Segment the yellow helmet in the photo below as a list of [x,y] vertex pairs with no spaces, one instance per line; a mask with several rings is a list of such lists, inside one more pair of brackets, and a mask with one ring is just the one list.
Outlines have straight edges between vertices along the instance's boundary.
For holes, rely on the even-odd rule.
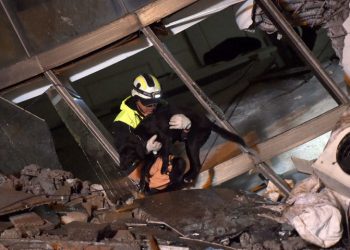
[[156,77],[150,74],[141,74],[136,77],[133,83],[133,88],[131,92],[131,95],[140,97],[143,103],[151,104],[152,103],[156,103],[160,101],[161,95],[161,87],[159,82]]

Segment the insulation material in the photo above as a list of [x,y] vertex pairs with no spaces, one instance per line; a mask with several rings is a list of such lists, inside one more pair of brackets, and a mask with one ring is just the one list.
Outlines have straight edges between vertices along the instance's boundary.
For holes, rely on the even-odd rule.
[[303,239],[311,243],[324,248],[330,247],[336,244],[342,237],[343,230],[341,222],[342,218],[339,205],[333,193],[329,189],[324,188],[319,191],[321,185],[319,179],[314,175],[297,184],[297,186],[292,190],[290,198],[287,201],[291,206],[284,211],[283,215],[287,220],[296,230]]
[[[269,181],[265,191],[262,196],[272,201],[276,202],[280,200],[283,196],[283,194],[280,190],[275,184],[270,181]],[[288,185],[291,189],[292,188],[294,187],[294,183],[293,180],[289,179],[284,179],[284,180]]]

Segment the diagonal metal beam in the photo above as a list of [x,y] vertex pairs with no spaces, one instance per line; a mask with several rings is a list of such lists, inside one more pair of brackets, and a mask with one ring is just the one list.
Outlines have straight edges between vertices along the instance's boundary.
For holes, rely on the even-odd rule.
[[[164,44],[163,44],[149,27],[145,27],[141,30],[150,41],[151,41],[155,48],[163,58],[175,72],[181,80],[182,80],[202,106],[206,109],[208,113],[212,115],[215,119],[221,126],[234,133],[238,133],[226,119],[224,114],[220,108],[216,104],[212,102],[209,98],[199,87],[192,79],[189,75],[184,69],[177,61],[171,53]],[[290,188],[287,184],[282,178],[275,174],[269,166],[264,162],[260,158],[256,152],[249,148],[244,147],[240,146],[242,152],[247,153],[253,158],[257,168],[261,173],[267,177],[287,196],[288,196],[290,192]]]
[[29,42],[26,40],[20,25],[18,21],[16,16],[13,15],[13,11],[11,11],[9,7],[6,4],[4,0],[0,0],[0,3],[6,15],[9,20],[11,25],[15,32],[22,46],[25,51],[27,56],[30,57],[31,55],[29,46]]
[[256,0],[257,3],[271,19],[283,36],[285,36],[293,48],[300,56],[307,65],[310,66],[315,75],[324,87],[334,99],[338,104],[345,104],[349,102],[349,99],[346,95],[337,85],[334,81],[326,72],[322,67],[317,59],[308,48],[298,34],[294,30],[291,26],[286,19],[271,0]]
[[94,173],[102,185],[108,196],[113,200],[119,199],[124,191],[122,187],[117,183],[126,175],[120,168],[120,160],[119,155],[112,144],[112,139],[107,137],[107,133],[103,133],[97,125],[97,121],[93,120],[94,116],[88,112],[79,98],[72,96],[72,90],[65,86],[63,84],[52,71],[46,71],[44,74],[47,79],[52,83],[52,88],[56,91],[50,90],[47,93],[51,101],[64,123],[85,154],[90,163],[86,170]]

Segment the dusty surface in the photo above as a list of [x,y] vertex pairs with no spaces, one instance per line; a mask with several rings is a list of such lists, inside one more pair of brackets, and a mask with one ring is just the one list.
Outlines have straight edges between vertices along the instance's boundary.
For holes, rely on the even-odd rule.
[[[114,204],[109,200],[101,186],[74,178],[72,174],[67,171],[43,169],[36,165],[29,165],[22,170],[19,176],[1,176],[0,191],[2,198],[0,205],[0,242],[5,249],[58,249],[158,249],[156,247],[184,247],[181,249],[302,249],[308,244],[297,236],[293,228],[285,224],[277,222],[280,214],[264,207],[275,204],[259,196],[225,189],[191,190],[185,190],[149,196],[122,204]],[[291,241],[296,246],[292,248],[285,248],[284,245],[291,245]]]

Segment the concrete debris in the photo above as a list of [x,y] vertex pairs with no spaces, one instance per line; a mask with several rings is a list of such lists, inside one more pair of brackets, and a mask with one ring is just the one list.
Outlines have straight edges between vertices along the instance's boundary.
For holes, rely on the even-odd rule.
[[33,194],[29,194],[24,192],[6,189],[7,188],[0,188],[0,215],[3,215],[26,209],[32,207],[34,207],[45,204],[49,204],[56,201],[58,197],[46,197],[45,195],[39,196]]
[[[16,185],[0,188],[0,209],[1,218],[0,227],[0,241],[6,249],[151,249],[304,249],[311,246],[298,235],[294,228],[287,224],[280,210],[267,208],[281,205],[254,194],[224,189],[192,190],[185,190],[148,196],[134,200],[133,204],[123,205],[114,205],[107,198],[101,185],[93,184],[74,178],[70,173],[63,171],[41,169],[34,165],[30,165],[23,169],[19,177],[11,177],[3,176],[4,183],[8,181],[19,180]],[[39,190],[40,195],[34,195]]]
[[0,187],[6,189],[10,189],[10,190],[15,188],[15,186],[14,181],[10,178],[7,177],[7,176],[0,174]]
[[111,223],[121,220],[126,221],[124,220],[129,219],[133,218],[132,213],[122,212],[118,212],[114,210],[106,210],[99,212],[98,213],[98,209],[95,214],[96,218],[98,218],[98,219],[100,223],[104,223],[111,222]]
[[[280,200],[283,196],[283,194],[280,190],[280,189],[275,186],[271,181],[269,181],[265,190],[262,196],[266,198],[276,202]],[[291,189],[294,187],[294,184],[293,180],[289,179],[285,179],[286,182]]]
[[41,169],[38,165],[32,164],[21,169],[20,177],[0,175],[0,193],[2,198],[0,202],[0,215],[14,212],[25,209],[29,207],[34,207],[40,205],[54,203],[52,202],[64,203],[73,202],[79,198],[87,200],[88,203],[90,203],[91,209],[96,209],[105,208],[113,205],[107,198],[105,193],[101,185],[91,185],[91,183],[87,181],[82,181],[78,179],[74,179],[72,173],[61,170]]
[[15,228],[20,229],[24,227],[39,226],[44,224],[45,223],[44,220],[42,220],[40,216],[33,212],[28,212],[30,213],[26,213],[13,216],[10,216],[9,219],[11,222],[15,227]]
[[40,171],[40,166],[39,166],[35,164],[31,164],[26,166],[21,170],[21,175],[25,176],[36,177],[39,175]]
[[60,223],[60,216],[47,205],[43,205],[30,209],[34,212],[48,224],[48,223],[52,225],[53,225],[54,228],[58,226]]
[[68,238],[68,239],[72,240],[83,241],[99,241],[105,238],[111,238],[117,232],[112,231],[109,224],[96,224],[92,226],[90,225],[92,224],[81,222],[75,221],[73,222],[68,224],[64,227],[67,232]]
[[1,239],[17,239],[21,238],[22,235],[21,234],[17,229],[13,228],[9,229],[8,229],[2,232],[0,236]]
[[113,238],[114,240],[121,241],[134,241],[135,239],[135,238],[132,233],[128,230],[118,230],[118,231]]
[[13,224],[11,222],[7,222],[1,221],[0,224],[0,233],[6,230],[7,229],[11,228],[12,226],[13,228]]
[[87,213],[79,212],[67,212],[65,215],[61,216],[61,220],[62,224],[68,224],[72,222],[87,222],[88,220],[88,215]]

